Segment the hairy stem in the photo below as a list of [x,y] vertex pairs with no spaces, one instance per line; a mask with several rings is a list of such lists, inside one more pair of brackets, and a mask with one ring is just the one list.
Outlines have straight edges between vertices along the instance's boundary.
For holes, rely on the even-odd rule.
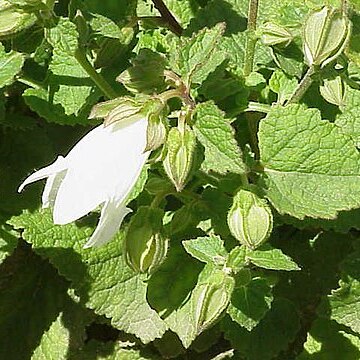
[[84,52],[80,49],[78,49],[75,54],[75,57],[79,63],[98,87],[108,99],[112,99],[117,97],[117,94],[109,84],[103,77],[100,73],[97,72],[87,58]]
[[295,91],[290,98],[286,104],[286,105],[299,102],[300,100],[308,89],[313,81],[311,77],[314,74],[315,70],[314,66],[310,66],[299,84]]
[[257,38],[255,33],[256,29],[256,25],[258,12],[258,0],[250,0],[249,6],[248,19],[247,27],[248,33],[245,52],[244,69],[243,67],[244,76],[248,76],[252,72]]
[[155,7],[160,13],[165,22],[168,24],[169,29],[177,35],[179,36],[181,35],[183,30],[182,28],[175,18],[171,13],[167,7],[162,0],[152,0],[153,3]]

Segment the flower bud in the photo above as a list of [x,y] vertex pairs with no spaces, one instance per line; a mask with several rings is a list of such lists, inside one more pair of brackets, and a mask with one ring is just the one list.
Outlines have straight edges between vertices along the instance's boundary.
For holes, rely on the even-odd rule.
[[328,79],[324,79],[323,85],[320,86],[320,92],[324,99],[330,103],[339,106],[343,105],[345,96],[345,86],[343,81],[341,77],[339,76],[334,77],[336,78]]
[[132,67],[129,68],[121,73],[116,79],[116,80],[120,82],[130,91],[136,93],[146,93],[148,94],[159,93],[165,89],[165,79],[164,72],[166,64],[166,60],[163,56],[148,49],[141,49],[137,57],[131,61]]
[[2,39],[15,34],[33,25],[36,21],[36,16],[33,14],[25,12],[21,9],[20,9],[6,1],[2,1],[0,4],[0,39]]
[[250,191],[242,189],[234,196],[233,204],[228,214],[228,225],[233,236],[242,244],[251,249],[255,249],[267,240],[272,230],[273,220],[272,213],[270,208],[265,201]]
[[268,22],[262,26],[261,31],[261,39],[264,45],[270,46],[279,45],[288,46],[292,40],[293,38],[292,34],[284,27],[274,23]]
[[168,248],[168,239],[163,236],[162,231],[162,222],[163,214],[162,210],[156,209],[149,207],[140,207],[135,215],[131,219],[125,240],[124,253],[125,259],[128,265],[135,271],[139,273],[152,273],[164,260],[166,256]]
[[147,144],[145,150],[146,151],[152,151],[157,149],[158,148],[165,142],[167,133],[167,127],[165,122],[163,118],[157,114],[151,114],[148,119],[147,136]]
[[199,334],[203,331],[211,326],[219,317],[227,307],[230,301],[234,286],[234,278],[220,270],[216,270],[207,280],[206,282],[198,285],[194,290],[194,299],[193,301],[195,306],[194,310],[195,314],[195,320],[197,325],[198,333]]
[[321,10],[314,11],[308,18],[305,24],[304,33],[304,49],[305,59],[309,66],[318,65],[324,66],[333,60],[341,54],[348,42],[351,32],[351,24],[348,18],[339,11],[325,5]]
[[196,142],[196,138],[190,127],[186,126],[183,132],[178,129],[179,128],[174,127],[170,129],[166,143],[166,156],[163,162],[164,168],[169,178],[175,186],[177,191],[181,191],[187,182],[193,163]]
[[148,141],[152,147],[151,150],[155,149],[155,145],[160,146],[164,141],[166,130],[166,128],[161,118],[165,105],[158,97],[147,97],[135,98],[124,96],[97,104],[93,107],[89,116],[90,119],[97,118],[104,118],[104,125],[107,126],[120,121],[135,121],[144,118],[148,118],[150,127],[155,125],[156,129],[156,135],[154,128],[150,130],[150,136],[148,132]]

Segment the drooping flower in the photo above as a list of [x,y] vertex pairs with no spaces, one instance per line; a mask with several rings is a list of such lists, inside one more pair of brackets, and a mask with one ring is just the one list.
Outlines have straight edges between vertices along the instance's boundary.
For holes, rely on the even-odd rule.
[[35,172],[24,181],[19,188],[20,193],[27,184],[46,178],[46,184],[42,196],[43,208],[53,207],[53,220],[55,224],[67,224],[76,220],[102,205],[100,220],[94,232],[84,247],[99,246],[104,244],[111,240],[118,230],[124,218],[131,210],[125,206],[125,202],[135,183],[150,153],[145,151],[146,142],[147,119],[118,122],[105,127],[101,125],[93,129],[76,144],[66,157],[59,156],[54,163]]

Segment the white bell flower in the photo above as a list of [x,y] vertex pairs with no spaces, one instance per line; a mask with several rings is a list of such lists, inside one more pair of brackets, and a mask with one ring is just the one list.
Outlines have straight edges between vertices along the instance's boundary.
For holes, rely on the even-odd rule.
[[18,190],[20,192],[30,183],[47,178],[46,184],[42,196],[43,208],[53,207],[53,220],[55,224],[67,224],[76,220],[102,205],[100,220],[94,232],[84,247],[100,246],[111,240],[118,230],[125,216],[132,211],[124,205],[127,198],[138,178],[150,152],[144,152],[146,145],[147,118],[134,121],[121,121],[105,127],[101,125],[93,129],[76,144],[66,157],[59,156],[54,163],[37,171],[28,177],[21,185]]

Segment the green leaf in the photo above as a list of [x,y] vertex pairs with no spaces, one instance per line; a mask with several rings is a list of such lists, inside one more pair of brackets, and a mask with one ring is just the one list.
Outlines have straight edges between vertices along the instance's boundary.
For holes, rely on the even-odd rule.
[[354,360],[360,358],[360,338],[353,334],[345,332],[341,327],[334,322],[327,319],[320,318],[315,320],[307,336],[307,339],[304,345],[304,351],[295,359],[300,360]]
[[271,306],[273,300],[273,296],[271,292],[271,287],[265,278],[256,277],[247,283],[242,283],[237,280],[227,312],[230,315],[231,319],[243,327],[250,331],[259,323]]
[[119,341],[113,342],[110,341],[106,342],[102,342],[91,340],[80,350],[74,356],[69,359],[72,360],[87,360],[91,359],[112,360],[160,360],[160,357],[146,349],[138,349],[138,348],[129,346],[129,342],[125,342],[123,343]]
[[353,139],[356,146],[359,147],[360,145],[360,122],[358,118],[359,117],[360,95],[360,90],[353,89],[348,86],[346,88],[346,93],[343,106],[340,107],[341,113],[336,117],[335,124],[341,128],[345,134],[349,135]]
[[[196,17],[190,24],[186,31],[188,35],[205,27],[211,27],[221,22],[225,22],[226,28],[224,35],[220,39],[218,47],[227,57],[231,66],[237,74],[242,74],[242,70],[244,63],[246,43],[247,35],[245,31],[247,26],[248,1],[236,0],[214,0],[207,2],[206,6],[198,12]],[[254,72],[259,68],[258,64],[266,64],[272,61],[269,48],[264,46],[260,41],[257,41],[254,62]],[[264,6],[268,6],[267,1]],[[262,14],[259,10],[260,16]],[[264,4],[264,2],[259,5]]]
[[266,314],[265,318],[250,332],[240,326],[231,320],[230,317],[225,317],[221,324],[225,334],[225,338],[229,340],[234,348],[240,352],[240,354],[248,360],[271,360],[279,353],[287,348],[289,343],[293,341],[300,327],[299,320],[296,309],[292,303],[284,299],[275,299],[271,308]]
[[92,18],[90,22],[90,25],[94,32],[103,36],[117,39],[122,40],[123,36],[119,27],[115,22],[108,18],[99,14],[92,14]]
[[220,23],[210,29],[204,29],[195,35],[190,39],[182,39],[176,46],[175,50],[171,53],[170,64],[171,68],[180,75],[189,87],[191,83],[200,84],[206,79],[208,75],[216,69],[225,59],[224,53],[218,50],[217,46],[225,29],[225,23]]
[[278,94],[278,98],[277,102],[282,105],[284,104],[286,100],[289,100],[291,96],[294,92],[298,84],[297,79],[288,77],[285,73],[280,70],[273,71],[273,73],[269,81],[269,86],[272,91]]
[[255,265],[262,268],[273,270],[284,270],[289,271],[296,270],[300,270],[300,268],[290,257],[286,255],[279,249],[273,248],[269,245],[265,245],[260,248],[256,250],[252,251],[247,251],[246,255],[246,259]]
[[[48,121],[71,125],[75,123],[86,123],[89,107],[92,106],[100,95],[99,91],[95,88],[93,82],[77,60],[75,56],[78,48],[78,33],[74,24],[65,18],[60,18],[56,27],[51,28],[47,34],[47,41],[53,46],[53,55],[49,65],[50,75],[48,81],[49,87],[48,91],[41,89],[30,89],[25,92],[25,99],[29,106],[41,116],[45,117]],[[44,99],[48,104],[44,106]]]
[[294,104],[286,107],[273,107],[265,119],[260,122],[259,133],[259,143],[261,162],[264,168],[265,177],[266,195],[281,214],[286,213],[302,219],[306,216],[332,219],[337,215],[338,211],[352,209],[360,206],[360,157],[357,150],[348,136],[344,135],[337,126],[321,119],[319,110],[313,109],[307,109],[303,106]]
[[194,117],[194,130],[199,142],[205,147],[205,159],[201,166],[204,171],[209,171],[211,170],[223,174],[230,172],[241,174],[245,172],[245,166],[242,160],[242,154],[234,136],[234,130],[229,121],[225,119],[222,111],[218,109],[216,105],[212,102],[205,102],[197,105]]
[[[85,336],[85,327],[89,320],[86,312],[77,304],[73,302],[67,294],[67,282],[57,274],[56,270],[45,260],[32,253],[30,249],[22,243],[13,254],[1,265],[0,286],[1,291],[0,306],[0,357],[6,359],[61,359],[66,360],[68,354],[82,346]],[[19,339],[26,339],[26,341],[19,341]]]
[[224,247],[224,243],[220,236],[212,235],[208,237],[199,237],[195,239],[183,241],[182,243],[186,251],[191,255],[197,259],[206,263],[212,263],[215,265],[221,265],[225,263],[227,255],[228,255],[226,250]]
[[340,288],[333,291],[331,295],[328,296],[330,316],[331,318],[339,323],[349,327],[360,335],[360,317],[359,319],[360,309],[360,252],[356,252],[348,257],[342,265],[342,280],[340,280]]
[[99,96],[97,92],[88,98],[88,103],[76,114],[66,114],[65,110],[61,103],[55,103],[52,101],[51,92],[44,89],[35,89],[29,88],[24,91],[23,95],[25,102],[29,107],[29,108],[35,112],[41,117],[45,119],[49,122],[64,125],[74,125],[78,124],[83,125],[90,125],[88,118],[91,109]]
[[12,254],[16,247],[18,242],[18,238],[19,234],[6,224],[1,224],[0,227],[0,264],[10,255]]
[[61,274],[71,281],[82,301],[86,306],[92,309],[98,314],[110,318],[113,326],[126,332],[134,334],[146,343],[162,336],[166,329],[166,325],[148,304],[146,298],[147,284],[126,265],[121,252],[121,245],[124,235],[124,231],[119,232],[118,236],[110,243],[102,248],[88,250],[81,248],[93,229],[86,225],[86,219],[80,228],[74,224],[63,226],[54,226],[49,211],[41,211],[32,213],[24,212],[21,216],[11,218],[11,222],[17,229],[24,228],[23,238],[31,244],[36,252],[49,259],[52,264],[58,269]]
[[347,233],[351,229],[355,229],[360,230],[360,209],[355,209],[348,211],[343,211],[339,212],[336,219],[326,220],[328,219],[321,219],[307,218],[307,217],[302,220],[285,215],[281,217],[281,220],[285,222],[286,224],[290,224],[300,229],[311,228],[320,228],[326,230],[332,230],[339,233]]
[[178,309],[165,319],[170,329],[178,335],[184,347],[188,348],[193,341],[198,335],[217,321],[228,305],[234,286],[234,280],[231,276],[227,275],[221,270],[216,269],[213,265],[207,264],[199,275],[199,279],[188,300]]
[[19,53],[20,52],[13,51],[6,53],[3,45],[0,42],[0,88],[7,86],[12,84],[16,75],[20,72],[23,66],[25,58],[23,54]]

